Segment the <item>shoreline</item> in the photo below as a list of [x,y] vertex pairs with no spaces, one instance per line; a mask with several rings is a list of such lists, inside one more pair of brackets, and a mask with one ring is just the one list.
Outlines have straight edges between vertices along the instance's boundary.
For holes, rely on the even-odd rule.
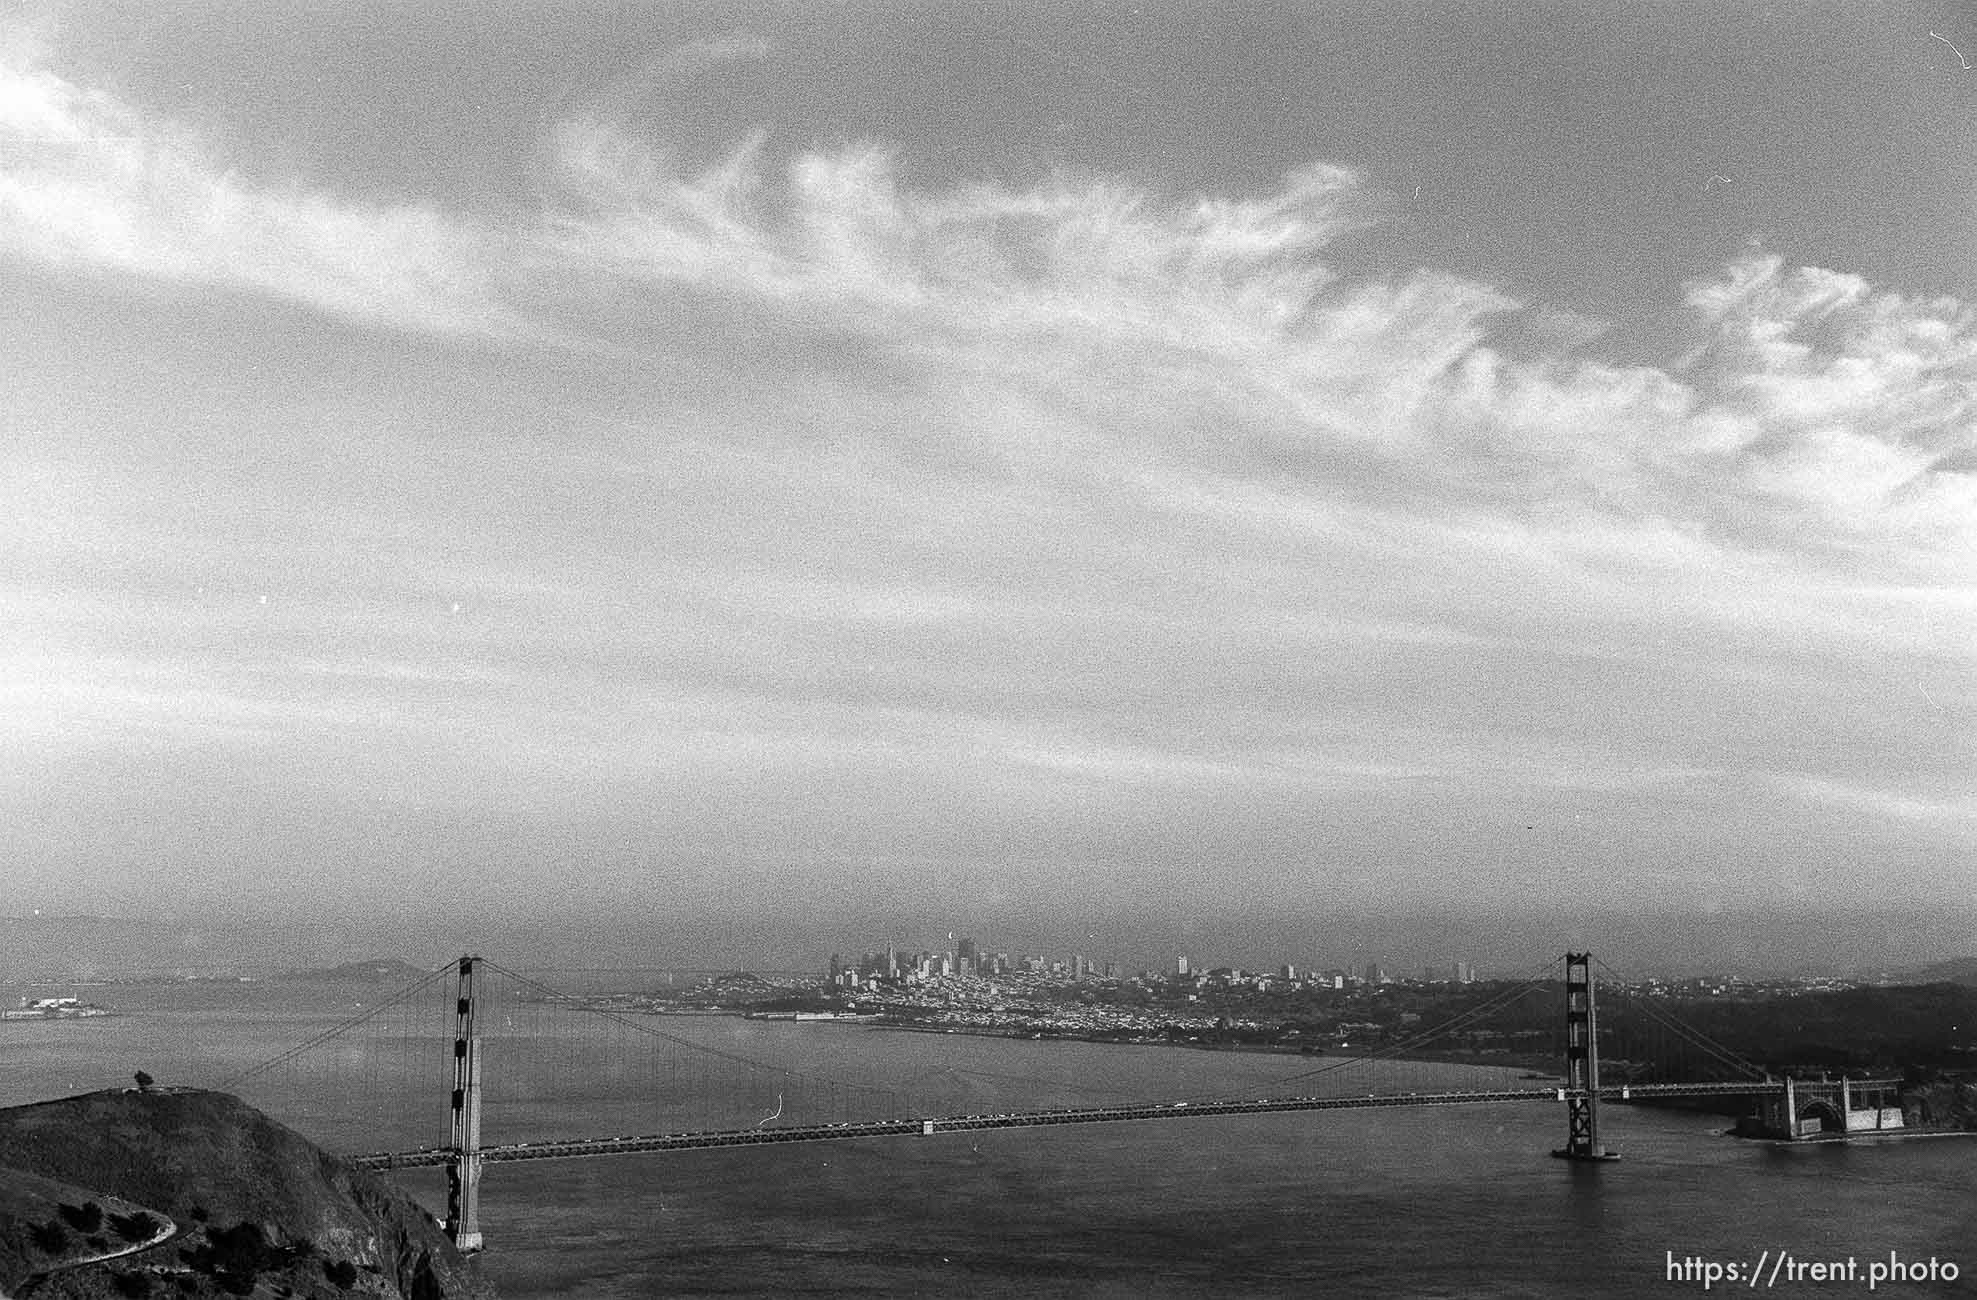
[[1977,1130],[1914,1127],[1888,1130],[1866,1130],[1850,1133],[1824,1133],[1797,1138],[1780,1138],[1737,1134],[1734,1129],[1723,1130],[1723,1135],[1742,1141],[1790,1148],[1853,1143],[1857,1141],[1893,1141],[1934,1138],[1977,1138]]
[[[848,1024],[867,1030],[1029,1041],[1081,1042],[1101,1046],[1139,1047],[1235,1054],[1290,1056],[1344,1063],[1368,1058],[1323,1049],[1281,1044],[1228,1042],[1181,1041],[1159,1038],[1123,1038],[1102,1034],[990,1028],[903,1022],[841,1019],[799,1022],[807,1024]],[[1556,1086],[1563,1082],[1564,1073],[1548,1060],[1522,1057],[1480,1057],[1434,1052],[1385,1058],[1396,1063],[1436,1064],[1524,1071],[1534,1084]]]
[[[1075,1042],[1096,1045],[1190,1050],[1199,1052],[1292,1056],[1344,1065],[1365,1058],[1307,1045],[1173,1040],[1165,1038],[1125,1038],[1103,1033],[994,1028],[845,1016],[793,1022],[810,1025],[843,1025],[865,1030],[1009,1040]],[[1531,1086],[1557,1088],[1564,1084],[1565,1072],[1554,1059],[1519,1056],[1485,1058],[1447,1053],[1428,1052],[1379,1059],[1396,1064],[1438,1064],[1472,1068],[1516,1069]],[[1895,1140],[1936,1137],[1977,1137],[1977,1129],[1913,1128],[1824,1134],[1792,1139],[1742,1136],[1727,1128],[1721,1133],[1745,1141],[1797,1146],[1850,1142],[1860,1139]],[[1645,1097],[1610,1104],[1711,1114],[1706,1108],[1683,1105],[1676,1099]],[[697,1008],[667,1011],[649,1010],[643,1014],[725,1015],[746,1019],[764,1019],[741,1010]],[[1610,1080],[1616,1086],[1624,1086],[1624,1081]]]

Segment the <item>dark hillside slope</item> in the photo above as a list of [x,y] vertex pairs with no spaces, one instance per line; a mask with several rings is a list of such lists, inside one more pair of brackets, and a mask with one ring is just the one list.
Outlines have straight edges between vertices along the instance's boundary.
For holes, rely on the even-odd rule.
[[0,1297],[21,1279],[36,1271],[58,1271],[152,1244],[176,1229],[177,1225],[156,1210],[75,1185],[0,1166]]
[[[470,1283],[464,1262],[431,1217],[388,1183],[342,1162],[232,1096],[193,1090],[96,1092],[0,1111],[0,1163],[18,1173],[84,1189],[93,1196],[149,1208],[178,1224],[180,1235],[153,1250],[78,1269],[54,1272],[30,1291],[35,1298],[157,1294],[204,1296],[290,1293],[309,1297],[379,1296],[404,1300],[443,1300],[487,1294]],[[51,1245],[55,1234],[43,1224],[0,1224],[0,1243],[30,1241],[22,1256],[0,1249],[0,1290],[11,1294],[29,1274],[48,1269],[54,1257],[33,1243],[34,1229]],[[117,1227],[132,1227],[106,1213],[98,1225],[85,1204],[71,1200],[62,1225],[70,1239],[96,1237],[117,1249]]]

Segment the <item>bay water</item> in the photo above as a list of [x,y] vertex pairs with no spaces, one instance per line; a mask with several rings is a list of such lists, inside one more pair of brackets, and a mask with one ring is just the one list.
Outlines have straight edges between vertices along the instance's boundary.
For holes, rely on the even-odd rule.
[[[1977,1141],[1949,1137],[1795,1145],[1730,1140],[1723,1117],[1615,1106],[1603,1111],[1603,1137],[1624,1159],[1588,1166],[1548,1158],[1564,1137],[1561,1105],[1518,1104],[1194,1118],[489,1165],[482,1190],[487,1249],[473,1265],[509,1299],[675,1296],[1205,1297],[1268,1296],[1550,1297],[1703,1294],[1713,1267],[1766,1268],[1755,1287],[1717,1272],[1707,1292],[1855,1293],[1884,1295],[1977,1295]],[[937,1114],[1206,1095],[1282,1095],[1272,1084],[1312,1067],[1300,1057],[883,1031],[869,1026],[665,1017],[664,1031],[757,1060],[895,1090]],[[119,1011],[104,1020],[0,1022],[0,1105],[125,1084],[137,1068],[165,1083],[215,1083],[360,1013],[376,991],[339,985],[187,984],[0,991],[8,1005],[21,993],[79,992]],[[354,1058],[333,1092],[360,1077],[387,1090],[383,1113],[339,1115],[310,1071],[271,1071],[239,1085],[248,1100],[339,1150],[391,1149],[444,1141],[444,1021],[409,1026],[399,1073]],[[584,1095],[508,1093],[489,1112],[489,1141],[509,1132],[593,1134],[673,1129],[662,1114],[630,1120],[657,1091],[648,1075],[586,1069]],[[398,1176],[435,1213],[443,1206],[443,1180],[428,1171]],[[1503,1085],[1514,1072],[1444,1066],[1449,1084]],[[717,1072],[674,1088],[730,1087]]]

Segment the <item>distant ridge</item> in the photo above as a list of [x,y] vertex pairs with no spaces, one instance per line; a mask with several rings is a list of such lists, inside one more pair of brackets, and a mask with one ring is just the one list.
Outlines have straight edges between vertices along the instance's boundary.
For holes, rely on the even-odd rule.
[[0,917],[0,980],[49,981],[127,977],[135,973],[190,974],[237,963],[237,943],[225,949],[229,955],[223,959],[214,954],[223,946],[210,941],[200,929],[182,924],[172,925],[121,918],[85,915]]
[[309,982],[358,982],[378,984],[408,985],[424,978],[431,972],[395,958],[386,958],[346,963],[331,967],[312,968],[288,972],[281,978]]
[[1900,979],[1905,983],[1950,983],[1977,987],[1977,957],[1964,957],[1939,962],[1901,973]]

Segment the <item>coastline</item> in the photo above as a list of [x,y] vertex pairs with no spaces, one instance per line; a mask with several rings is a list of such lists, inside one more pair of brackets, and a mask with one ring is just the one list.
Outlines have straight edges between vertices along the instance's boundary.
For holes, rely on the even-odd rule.
[[1977,1138],[1977,1130],[1965,1129],[1926,1128],[1918,1126],[1914,1128],[1867,1130],[1850,1133],[1823,1133],[1796,1138],[1780,1138],[1739,1134],[1733,1129],[1724,1130],[1723,1135],[1743,1141],[1787,1148],[1851,1143],[1859,1141],[1895,1141],[1934,1138]]
[[[1124,1038],[1110,1035],[1074,1032],[1046,1032],[891,1021],[842,1018],[831,1020],[805,1021],[800,1023],[851,1025],[865,1030],[1030,1041],[1077,1042],[1106,1047],[1142,1047],[1228,1054],[1292,1056],[1345,1063],[1368,1058],[1327,1049],[1282,1044],[1177,1040],[1162,1038]],[[1542,1084],[1555,1086],[1563,1081],[1563,1073],[1554,1060],[1525,1057],[1478,1057],[1447,1053],[1426,1052],[1382,1058],[1389,1061],[1491,1068],[1513,1069],[1542,1076]],[[693,1013],[742,1015],[738,1012]]]

